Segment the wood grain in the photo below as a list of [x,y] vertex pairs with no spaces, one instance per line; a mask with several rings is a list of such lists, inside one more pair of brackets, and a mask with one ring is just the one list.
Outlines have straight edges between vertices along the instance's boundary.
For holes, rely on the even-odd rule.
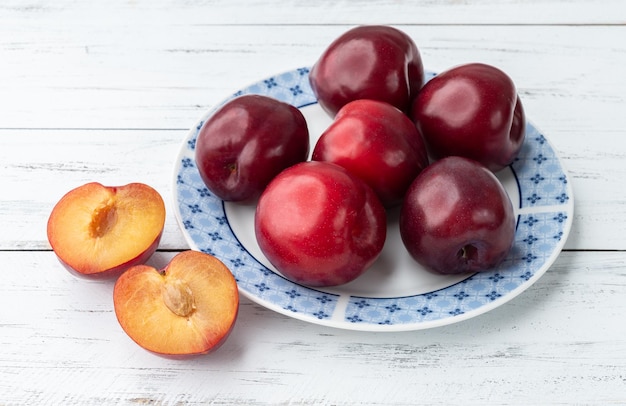
[[[623,331],[614,327],[623,323],[626,289],[626,260],[622,253],[563,253],[549,272],[524,294],[496,310],[461,323],[435,329],[402,333],[367,333],[319,327],[282,316],[243,299],[237,324],[229,340],[212,355],[183,361],[157,357],[139,348],[125,335],[117,323],[112,306],[112,282],[79,280],[62,269],[51,254],[16,252],[3,254],[4,266],[9,269],[0,288],[3,303],[19,304],[19,309],[1,307],[0,342],[4,346],[0,358],[0,386],[3,404],[134,404],[336,404],[349,405],[418,404],[546,404],[619,404],[624,398],[626,361]],[[171,257],[172,253],[158,253],[149,263],[160,267]]]
[[[44,23],[45,32],[38,23],[32,23],[29,41],[0,44],[0,53],[4,66],[0,87],[0,110],[12,113],[0,116],[0,128],[132,128],[187,129],[203,111],[242,87],[283,71],[313,64],[326,46],[350,26],[227,26],[195,25],[182,29],[175,22],[163,27],[147,24],[133,26],[134,32],[112,29],[105,20],[90,27]],[[620,132],[626,123],[617,106],[624,101],[624,83],[615,81],[626,61],[626,46],[621,39],[626,35],[624,26],[412,26],[401,27],[414,38],[420,48],[425,66],[431,70],[440,71],[461,63],[477,61],[494,64],[504,70],[514,79],[531,118],[546,132],[560,134],[598,132]],[[0,38],[15,37],[26,28],[0,22]]]
[[454,0],[432,1],[353,0],[308,2],[272,0],[193,0],[181,2],[173,0],[139,1],[113,0],[101,3],[75,3],[69,0],[60,0],[51,4],[43,0],[35,0],[25,4],[19,0],[5,0],[2,5],[3,15],[9,18],[48,19],[61,23],[72,20],[74,24],[90,25],[96,20],[105,21],[113,27],[121,26],[128,30],[138,24],[159,24],[167,20],[196,25],[255,25],[372,24],[376,23],[391,24],[454,25],[465,24],[488,25],[558,25],[623,24],[625,11],[620,0],[568,0],[510,0],[502,1],[490,0],[464,1]]

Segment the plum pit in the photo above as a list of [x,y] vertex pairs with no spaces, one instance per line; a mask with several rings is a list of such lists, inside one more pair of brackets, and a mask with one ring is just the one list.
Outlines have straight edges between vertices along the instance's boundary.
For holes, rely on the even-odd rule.
[[178,316],[183,317],[188,317],[195,311],[196,307],[192,291],[188,284],[178,279],[172,281],[168,281],[163,285],[162,296],[164,302],[168,309]]

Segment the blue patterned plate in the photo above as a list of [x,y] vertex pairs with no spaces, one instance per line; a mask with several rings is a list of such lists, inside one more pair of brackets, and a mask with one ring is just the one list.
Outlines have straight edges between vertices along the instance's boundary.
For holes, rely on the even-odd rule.
[[[452,276],[435,275],[423,269],[409,257],[400,240],[397,222],[397,212],[390,213],[388,236],[383,252],[373,267],[352,283],[332,288],[311,288],[294,283],[277,273],[261,252],[255,240],[253,227],[254,207],[223,202],[212,194],[203,183],[195,166],[194,151],[196,137],[203,123],[218,107],[214,107],[189,132],[176,159],[173,189],[177,219],[191,248],[217,256],[230,268],[237,280],[241,293],[260,305],[294,318],[331,327],[368,331],[396,331],[425,329],[449,324],[468,319],[500,306],[528,288],[543,275],[559,255],[571,227],[573,216],[573,195],[568,176],[545,136],[529,123],[524,146],[516,161],[498,174],[514,204],[517,217],[515,244],[509,256],[498,268],[487,272]],[[309,68],[301,68],[265,79],[234,94],[223,102],[244,94],[264,94],[292,104],[301,108],[308,122],[313,144],[331,120],[318,105],[308,82]],[[428,72],[428,79],[435,74]]]

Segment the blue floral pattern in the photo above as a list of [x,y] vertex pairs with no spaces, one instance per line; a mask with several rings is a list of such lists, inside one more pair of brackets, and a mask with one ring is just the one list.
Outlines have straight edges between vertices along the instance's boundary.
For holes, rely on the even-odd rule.
[[406,324],[423,324],[430,321],[439,321],[469,313],[483,307],[488,306],[504,297],[526,287],[529,282],[540,276],[540,271],[550,259],[558,253],[556,247],[561,238],[554,238],[562,233],[566,222],[560,220],[566,213],[541,213],[520,215],[514,246],[508,258],[498,267],[490,271],[473,274],[463,281],[435,292],[399,298],[371,298],[351,297],[346,312],[347,320],[389,325]]
[[570,193],[568,180],[558,158],[545,137],[532,125],[528,125],[525,142],[519,156],[511,166],[519,184],[521,207],[549,206],[567,203],[570,198]]
[[[481,314],[509,300],[530,286],[546,271],[556,258],[564,244],[573,220],[573,196],[568,177],[546,138],[532,124],[528,124],[524,146],[517,160],[510,166],[519,194],[518,220],[514,247],[505,261],[496,269],[471,275],[459,282],[435,291],[400,297],[365,297],[348,295],[337,288],[326,291],[296,284],[263,265],[242,245],[229,224],[224,203],[210,192],[203,183],[195,165],[194,154],[196,138],[204,122],[219,106],[216,106],[192,127],[176,161],[174,181],[176,215],[184,235],[192,248],[217,256],[231,269],[243,294],[260,304],[281,313],[303,320],[335,327],[374,331],[414,330],[448,324]],[[223,102],[244,94],[263,94],[302,107],[317,103],[308,81],[309,67],[305,67],[268,78],[239,91]],[[434,77],[434,72],[427,72],[427,79]]]

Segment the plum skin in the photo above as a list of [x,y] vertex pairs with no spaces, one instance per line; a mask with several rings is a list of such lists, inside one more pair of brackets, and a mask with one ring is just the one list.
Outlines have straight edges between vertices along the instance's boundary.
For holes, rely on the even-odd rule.
[[350,29],[334,40],[325,50],[313,66],[309,75],[311,87],[323,109],[333,117],[343,105],[353,100],[368,99],[383,101],[393,105],[404,112],[408,112],[412,101],[424,82],[424,69],[420,53],[413,39],[401,30],[385,25],[362,25]]
[[333,162],[345,168],[365,181],[370,185],[386,208],[390,208],[400,205],[409,186],[415,178],[429,163],[425,145],[422,136],[409,118],[397,108],[387,103],[373,100],[362,99],[350,102],[340,109],[330,127],[325,130],[315,145],[312,156],[312,160]]
[[277,176],[268,186],[259,199],[255,214],[255,234],[262,252],[278,271],[291,280],[309,286],[334,286],[348,283],[365,272],[381,253],[386,237],[386,212],[373,190],[363,181],[340,166],[329,162],[308,161],[290,167]]
[[480,162],[494,172],[501,170],[514,161],[522,147],[525,136],[526,121],[524,109],[512,79],[505,73],[496,67],[481,63],[471,63],[457,66],[442,72],[426,83],[413,102],[410,115],[424,137],[430,155],[435,159],[456,155],[473,159]]
[[411,256],[419,263],[429,270],[443,274],[451,274],[486,271],[499,265],[506,257],[513,246],[516,226],[516,218],[511,201],[502,185],[492,172],[480,163],[463,157],[451,156],[434,162],[421,173],[410,186],[401,209],[399,223],[402,241]]
[[221,200],[245,203],[254,202],[272,179],[285,168],[306,160],[309,152],[310,144],[307,122],[301,111],[294,106],[267,96],[250,94],[236,97],[223,105],[204,123],[199,132],[195,145],[195,160],[200,176],[207,187]]

